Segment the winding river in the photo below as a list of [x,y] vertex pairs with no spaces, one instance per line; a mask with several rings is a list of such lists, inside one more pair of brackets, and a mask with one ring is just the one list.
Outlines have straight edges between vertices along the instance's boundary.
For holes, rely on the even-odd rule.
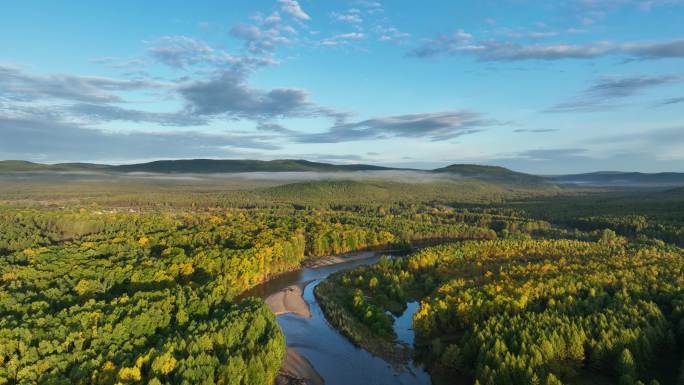
[[[379,255],[374,257],[314,268],[306,268],[281,275],[251,290],[246,294],[265,298],[291,285],[309,283],[304,287],[303,298],[310,305],[311,317],[305,318],[291,313],[278,316],[278,321],[285,335],[288,348],[293,348],[308,360],[328,385],[342,385],[357,384],[380,385],[400,384],[409,385],[431,385],[430,375],[422,368],[410,361],[402,368],[394,367],[384,360],[371,354],[365,350],[354,345],[327,322],[313,293],[314,287],[329,275],[338,271],[375,263],[379,260]],[[409,344],[413,342],[413,333],[410,327],[412,315],[418,308],[418,303],[410,303],[405,313],[396,319],[395,326],[397,334],[400,340]]]

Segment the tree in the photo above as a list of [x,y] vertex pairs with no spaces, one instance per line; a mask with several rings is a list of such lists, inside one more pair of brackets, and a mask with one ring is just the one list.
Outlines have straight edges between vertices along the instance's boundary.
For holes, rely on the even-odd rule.
[[545,383],[545,385],[560,385],[564,384],[552,373],[549,373],[546,378]]
[[632,379],[632,383],[636,372],[636,368],[633,355],[629,349],[624,348],[621,353],[618,360],[617,369],[620,376],[628,376]]

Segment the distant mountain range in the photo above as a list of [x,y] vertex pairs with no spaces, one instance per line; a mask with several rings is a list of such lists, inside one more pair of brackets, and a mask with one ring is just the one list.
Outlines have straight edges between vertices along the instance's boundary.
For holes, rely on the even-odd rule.
[[111,165],[84,163],[73,163],[43,164],[16,160],[0,161],[0,172],[77,172],[150,173],[176,174],[185,173],[203,174],[216,173],[280,172],[344,172],[367,171],[410,171],[434,174],[451,174],[466,178],[515,183],[547,183],[547,179],[538,176],[516,172],[502,167],[466,164],[456,164],[432,170],[421,170],[384,167],[365,164],[358,164],[340,165],[302,160],[287,159],[267,161],[253,160],[232,160],[192,159],[190,160],[164,160],[145,163],[121,165]]
[[17,160],[0,161],[0,172],[69,172],[156,173],[172,174],[191,173],[198,174],[221,173],[276,172],[343,172],[366,171],[411,171],[435,174],[449,174],[467,178],[499,182],[529,184],[542,183],[612,186],[677,186],[684,185],[684,173],[668,172],[664,173],[614,172],[598,172],[581,174],[548,176],[540,176],[513,171],[504,167],[467,164],[456,164],[432,170],[421,170],[384,167],[365,164],[340,165],[302,160],[289,159],[265,161],[257,160],[234,160],[193,159],[189,160],[165,160],[134,164],[118,165],[79,163],[43,164]]

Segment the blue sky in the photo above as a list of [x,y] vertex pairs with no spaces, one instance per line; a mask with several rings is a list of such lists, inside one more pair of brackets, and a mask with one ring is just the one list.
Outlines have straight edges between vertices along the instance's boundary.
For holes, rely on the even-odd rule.
[[517,170],[548,174],[603,170],[684,171],[684,0],[571,0],[552,2],[519,0],[466,2],[443,1],[307,0],[247,1],[144,2],[136,1],[69,2],[65,1],[15,1],[4,4],[0,22],[0,158],[45,162],[80,161],[119,163],[178,158],[302,158],[339,163],[365,163],[426,168],[461,162],[504,165]]

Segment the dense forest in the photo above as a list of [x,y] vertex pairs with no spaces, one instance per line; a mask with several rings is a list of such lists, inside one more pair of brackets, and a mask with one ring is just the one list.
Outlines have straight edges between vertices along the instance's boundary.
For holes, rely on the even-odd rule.
[[[425,249],[410,257],[384,260],[373,267],[336,275],[318,286],[341,288],[323,302],[354,325],[345,331],[351,338],[365,326],[368,336],[393,343],[392,321],[385,311],[398,312],[409,298],[422,300],[414,321],[418,336],[416,352],[426,361],[438,362],[433,373],[463,371],[482,384],[555,383],[577,379],[589,373],[627,383],[663,378],[653,374],[654,357],[663,352],[678,358],[684,332],[682,287],[682,198],[679,192],[662,192],[664,198],[647,201],[628,193],[612,200],[622,202],[598,213],[587,210],[583,203],[607,198],[606,192],[565,191],[554,186],[505,185],[478,181],[444,181],[412,184],[383,181],[348,181],[262,184],[149,181],[104,182],[12,181],[0,185],[0,384],[271,384],[283,360],[286,343],[274,316],[260,299],[240,297],[241,293],[279,273],[295,269],[310,258],[361,250],[396,251],[454,242],[460,243]],[[573,216],[568,201],[578,208]]]
[[[320,190],[358,193],[360,188],[374,190],[374,186],[325,184],[262,190],[254,193],[254,204],[245,201],[244,193],[229,205],[208,207],[207,202],[229,197],[196,195],[177,199],[196,200],[198,204],[177,207],[136,201],[120,206],[85,200],[71,201],[72,195],[54,204],[13,200],[0,209],[0,363],[0,382],[5,384],[112,383],[184,383],[271,384],[283,358],[284,341],[274,317],[260,300],[235,300],[240,293],[275,274],[296,268],[307,258],[367,249],[393,250],[457,239],[490,239],[496,237],[489,214],[460,217],[452,215],[451,209],[414,202],[404,205],[328,205],[314,199]],[[293,201],[292,194],[305,197]],[[124,194],[114,198],[127,200]]]
[[[625,206],[626,195],[621,195],[623,203],[600,209],[600,215],[586,216],[585,208],[592,205],[598,197],[577,197],[518,203],[510,206],[528,208],[528,215],[556,220],[564,226],[521,228],[519,224],[509,224],[506,229],[496,227],[498,240],[458,243],[427,248],[407,258],[384,259],[378,264],[336,274],[316,287],[316,294],[331,322],[354,341],[377,354],[392,358],[402,351],[394,344],[393,315],[401,314],[408,301],[420,300],[420,309],[413,315],[413,326],[416,334],[415,355],[428,365],[436,382],[453,383],[453,378],[466,378],[462,383],[491,384],[592,384],[684,383],[684,263],[684,253],[681,249],[682,213],[680,203],[633,199]],[[577,207],[563,205],[571,202]]]

